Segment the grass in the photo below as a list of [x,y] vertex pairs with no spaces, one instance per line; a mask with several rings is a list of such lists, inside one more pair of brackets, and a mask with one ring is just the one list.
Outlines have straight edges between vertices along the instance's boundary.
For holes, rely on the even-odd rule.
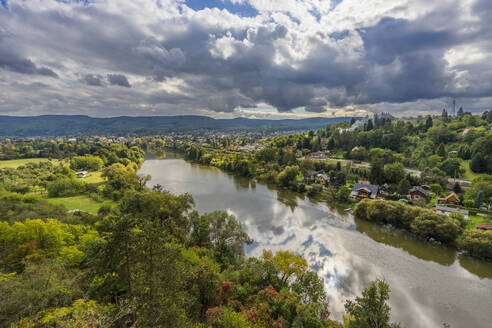
[[459,159],[462,168],[465,169],[465,173],[462,175],[460,179],[471,181],[473,181],[471,180],[479,174],[472,172],[469,166],[470,162],[470,160],[465,160]]
[[96,183],[103,182],[105,178],[101,177],[102,172],[100,171],[96,171],[98,172],[88,172],[85,178],[80,178],[80,180],[85,182],[88,183]]
[[[51,160],[47,158],[30,158],[28,159],[18,159],[12,160],[0,161],[0,168],[17,168],[17,167],[25,165],[29,163],[34,163],[47,162]],[[56,159],[51,159],[52,163],[56,165],[60,163],[60,161]]]
[[469,216],[470,220],[468,223],[466,228],[469,229],[475,229],[476,227],[476,225],[483,224],[488,225],[492,225],[492,218],[489,216],[486,217],[477,215],[471,215]]
[[83,195],[78,195],[78,196],[55,198],[46,198],[47,201],[53,204],[62,204],[69,210],[75,209],[79,209],[96,215],[98,211],[101,206],[106,205],[114,206],[118,203],[110,200],[106,200],[102,202],[95,201],[87,196]]

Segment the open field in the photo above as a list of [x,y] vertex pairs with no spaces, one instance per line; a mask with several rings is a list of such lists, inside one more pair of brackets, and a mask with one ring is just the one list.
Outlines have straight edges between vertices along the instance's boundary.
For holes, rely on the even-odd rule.
[[63,204],[66,208],[70,210],[75,209],[79,209],[93,214],[97,214],[97,212],[101,206],[106,205],[115,206],[116,204],[115,202],[108,200],[102,202],[98,202],[84,195],[78,195],[78,196],[55,198],[46,198],[47,201],[54,204]]
[[16,168],[20,166],[25,165],[29,163],[35,163],[46,162],[50,161],[55,165],[60,163],[60,161],[56,159],[40,158],[30,158],[28,159],[18,159],[12,160],[0,161],[0,168]]
[[101,177],[102,172],[100,171],[96,171],[98,172],[88,172],[86,177],[78,179],[87,183],[97,183],[105,181],[103,180],[105,179]]

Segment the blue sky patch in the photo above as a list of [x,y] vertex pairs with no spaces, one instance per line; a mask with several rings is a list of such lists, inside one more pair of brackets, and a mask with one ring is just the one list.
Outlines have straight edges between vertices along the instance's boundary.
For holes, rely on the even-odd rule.
[[217,8],[221,10],[225,9],[231,13],[238,15],[242,17],[253,17],[258,15],[258,11],[254,8],[250,6],[247,2],[240,4],[234,4],[227,0],[187,0],[186,3],[187,6],[195,10],[201,10],[205,8]]

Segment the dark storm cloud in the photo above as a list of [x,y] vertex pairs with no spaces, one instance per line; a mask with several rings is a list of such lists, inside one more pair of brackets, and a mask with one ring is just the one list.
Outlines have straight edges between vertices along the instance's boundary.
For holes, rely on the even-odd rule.
[[[309,112],[321,113],[331,108],[389,103],[395,112],[398,104],[451,97],[492,97],[492,3],[486,0],[478,0],[469,8],[473,19],[464,19],[463,9],[450,1],[444,1],[423,12],[410,19],[379,16],[370,23],[337,28],[315,25],[301,28],[303,20],[286,12],[283,22],[276,17],[257,8],[265,18],[237,18],[226,11],[208,10],[194,12],[179,1],[162,0],[160,8],[148,9],[154,3],[134,1],[107,1],[92,3],[62,3],[40,0],[37,6],[24,2],[9,1],[9,8],[0,9],[0,74],[16,79],[21,79],[13,73],[22,73],[24,86],[34,76],[57,78],[58,88],[40,90],[28,101],[19,97],[21,87],[10,85],[9,93],[2,94],[5,106],[17,105],[32,108],[54,108],[69,100],[71,104],[85,104],[88,96],[96,114],[104,110],[106,115],[117,115],[123,110],[132,111],[128,100],[134,101],[131,106],[151,109],[163,113],[183,106],[191,111],[204,109],[219,112],[231,112],[238,107],[254,107],[265,102],[284,113],[303,106]],[[468,46],[474,49],[472,55],[484,60],[469,60],[460,51]],[[71,79],[75,79],[84,92],[72,94]],[[89,74],[81,75],[77,72],[116,72],[108,75]],[[401,9],[420,6],[420,1],[411,1]],[[449,50],[457,47],[457,54],[449,56]],[[96,88],[110,84],[114,88]],[[484,103],[472,99],[469,104]],[[316,25],[322,20],[316,16]],[[50,68],[55,68],[61,77]]]
[[103,77],[100,75],[90,74],[86,74],[82,79],[87,85],[94,86],[103,86],[104,82],[103,81]]
[[[24,74],[41,75],[56,78],[58,78],[58,76],[55,72],[50,69],[46,67],[38,67],[32,60],[25,58],[20,57],[12,53],[5,51],[0,50],[0,68],[19,73]],[[2,45],[0,41],[0,46]]]
[[109,74],[107,75],[109,83],[113,85],[117,85],[125,87],[131,87],[126,76],[125,75],[117,74]]

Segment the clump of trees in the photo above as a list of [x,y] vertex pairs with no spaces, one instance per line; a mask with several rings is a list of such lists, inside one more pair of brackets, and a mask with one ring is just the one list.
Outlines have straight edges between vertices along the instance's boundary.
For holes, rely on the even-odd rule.
[[101,169],[103,167],[104,163],[102,159],[96,156],[90,155],[87,155],[83,156],[77,156],[71,159],[70,163],[70,167],[74,170],[78,170],[97,171]]
[[488,258],[486,259],[492,260],[492,231],[476,230],[466,230],[460,242],[460,246],[466,251],[470,254],[479,257]]
[[368,200],[366,199],[358,203],[354,211],[354,215],[358,218],[382,224],[388,224],[408,230],[417,235],[424,238],[433,239],[445,243],[451,243],[455,241],[457,237],[461,235],[463,231],[460,221],[456,218],[438,214],[431,210],[414,206],[409,206],[397,201]]
[[355,208],[354,214],[357,218],[382,224],[390,224],[408,230],[414,234],[423,238],[432,239],[449,244],[454,244],[465,251],[474,256],[492,259],[492,231],[472,230],[464,230],[466,223],[462,215],[456,214],[449,216],[438,214],[431,210],[414,206],[406,205],[400,202],[393,201],[367,200],[360,201]]

